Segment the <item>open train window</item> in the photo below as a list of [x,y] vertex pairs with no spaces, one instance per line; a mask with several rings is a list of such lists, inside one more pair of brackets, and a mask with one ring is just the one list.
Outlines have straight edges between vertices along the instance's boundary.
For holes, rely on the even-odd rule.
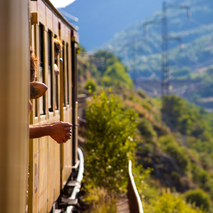
[[65,78],[66,80],[65,73],[65,68],[64,64],[65,66],[64,62],[65,54],[64,41],[61,43],[63,44],[62,51],[62,59],[61,64],[62,62],[63,77],[63,95],[64,93],[63,98],[63,106],[66,106],[66,95],[65,91],[66,83]]
[[[54,105],[55,110],[58,110],[58,106],[59,100],[58,101],[59,91],[59,84],[58,83],[59,79],[58,75],[54,75],[55,77],[55,107]],[[54,62],[57,66],[58,68],[58,59],[56,58],[54,58]],[[54,37],[55,38],[57,38],[56,34]]]
[[53,85],[52,87],[53,83],[52,64],[52,33],[49,29],[48,34],[48,108],[50,112],[53,112]]
[[66,65],[67,79],[67,105],[69,105],[69,54],[67,53],[69,53],[68,49],[69,51],[68,47],[69,49],[68,43],[66,43]]
[[[44,27],[41,23],[39,26],[39,63],[40,61],[39,66],[39,77],[38,81],[41,82],[45,83],[44,80]],[[40,101],[40,114],[43,115],[46,113],[45,110],[45,95],[42,97],[41,97],[39,101]]]

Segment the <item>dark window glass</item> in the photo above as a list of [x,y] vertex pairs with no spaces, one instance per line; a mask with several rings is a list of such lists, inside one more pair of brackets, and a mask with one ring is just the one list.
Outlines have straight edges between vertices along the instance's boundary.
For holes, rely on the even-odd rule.
[[[40,24],[39,27],[39,77],[38,81],[41,82],[45,83],[44,80],[44,29],[43,25]],[[40,101],[40,113],[41,115],[45,114],[45,95],[42,97],[41,97],[39,101]]]
[[69,47],[67,42],[66,47],[66,63],[67,77],[67,105],[69,105],[69,50],[68,52],[69,48],[68,50]]
[[50,31],[48,31],[48,108],[50,112],[53,112],[53,89],[52,84],[53,84],[52,67],[52,32]]

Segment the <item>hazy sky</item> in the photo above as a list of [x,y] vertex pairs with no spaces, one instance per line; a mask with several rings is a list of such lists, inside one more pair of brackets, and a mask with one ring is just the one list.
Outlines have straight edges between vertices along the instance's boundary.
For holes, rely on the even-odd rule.
[[75,1],[76,0],[50,0],[51,3],[57,8],[61,8],[65,7],[71,3]]

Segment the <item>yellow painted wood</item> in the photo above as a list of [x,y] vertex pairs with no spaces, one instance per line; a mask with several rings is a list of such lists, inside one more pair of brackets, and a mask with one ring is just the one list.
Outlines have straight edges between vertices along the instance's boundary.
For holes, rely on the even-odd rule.
[[38,24],[38,13],[36,12],[32,12],[31,15],[31,24]]
[[[63,184],[66,184],[66,182],[70,175],[72,167],[72,151],[71,153],[72,147],[72,137],[71,139],[67,141],[64,145],[64,171]],[[71,122],[71,110],[69,109],[70,110],[65,109],[64,112],[65,123],[66,122],[72,123]]]
[[38,176],[39,174],[38,183],[38,189],[39,203],[38,201],[39,207],[39,212],[47,212],[47,174],[48,170],[47,153],[47,141],[48,137],[41,137],[43,138],[39,138],[39,159],[39,170]]
[[[31,213],[49,213],[54,202],[60,194],[60,190],[65,184],[71,173],[72,151],[71,139],[62,145],[57,144],[54,140],[49,137],[43,137],[39,139],[34,139],[31,145],[31,162],[32,166],[30,171],[32,180],[31,187],[31,193],[34,195],[31,198]],[[52,30],[52,38],[57,35],[65,40],[64,44],[68,43],[69,76],[70,88],[69,86],[70,101],[70,105],[63,108],[63,95],[65,96],[67,101],[67,91],[63,94],[63,79],[63,75],[60,75],[57,79],[53,70],[52,69],[53,79],[53,104],[55,104],[56,90],[55,82],[58,81],[59,89],[58,93],[59,109],[56,111],[53,105],[53,112],[48,112],[48,101],[47,92],[45,97],[46,103],[46,115],[40,115],[40,107],[39,100],[37,101],[33,100],[33,107],[32,124],[42,124],[51,123],[59,121],[63,121],[72,123],[72,110],[71,75],[71,52],[70,31],[49,7],[40,0],[33,2],[31,2],[32,8],[38,12],[38,21],[44,25],[44,80],[48,87],[47,78],[48,80],[48,64],[47,59],[48,53],[47,34],[48,30]],[[35,54],[39,59],[39,25],[35,23],[32,27],[32,46],[34,46]],[[61,74],[63,73],[59,60],[58,61],[58,66],[60,69]],[[58,30],[58,22],[61,22],[61,31]],[[66,65],[66,55],[64,55],[64,64]],[[52,40],[52,50],[54,50],[53,38]],[[66,67],[64,67],[65,71],[65,77],[67,77]],[[67,79],[65,82],[65,89],[67,89]],[[37,70],[37,76],[39,80],[39,70]],[[53,68],[54,60],[52,56],[52,66]],[[37,109],[37,118],[35,112]],[[63,48],[67,48],[65,44]]]
[[39,21],[41,24],[42,22],[45,27],[46,23],[46,15],[45,17],[46,13],[45,15],[45,9],[46,7],[43,1],[42,0],[38,0],[38,7]]
[[55,175],[54,177],[55,169],[55,146],[57,146],[57,144],[55,144],[55,141],[49,137],[48,140],[48,184],[48,212],[50,212],[53,204],[55,200],[54,197],[54,189]]
[[29,206],[28,211],[30,213],[32,212],[37,213],[38,211],[38,201],[39,195],[38,191],[39,187],[39,154],[38,143],[38,139],[34,139],[32,140],[33,146],[33,178],[33,182],[29,183],[32,187],[33,195],[33,207]]
[[53,32],[53,15],[51,10],[47,7],[46,8],[46,26],[49,30]]
[[25,212],[26,202],[27,179],[28,165],[28,133],[29,135],[28,128],[29,119],[28,108],[28,101],[29,95],[28,91],[29,81],[29,72],[27,72],[29,68],[29,37],[28,0],[23,0],[17,1],[13,0],[9,0],[1,3],[0,14],[0,25],[2,30],[0,34],[0,44],[3,51],[0,54],[1,73],[0,82],[0,95],[1,99],[0,112],[0,179],[0,187],[1,191],[0,196],[0,200],[1,212],[7,213],[14,212],[20,213]]

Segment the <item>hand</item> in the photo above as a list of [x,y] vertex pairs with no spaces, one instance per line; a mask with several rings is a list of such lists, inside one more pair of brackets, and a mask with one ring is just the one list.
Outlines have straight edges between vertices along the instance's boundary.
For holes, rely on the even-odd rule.
[[54,71],[56,75],[59,75],[60,71],[59,73],[59,69],[57,65],[55,63],[54,66]]
[[60,122],[55,122],[57,123],[52,123],[51,126],[50,137],[54,139],[58,144],[63,143],[67,141],[67,140],[71,138],[72,134],[72,129],[71,131],[72,124],[68,123]]

